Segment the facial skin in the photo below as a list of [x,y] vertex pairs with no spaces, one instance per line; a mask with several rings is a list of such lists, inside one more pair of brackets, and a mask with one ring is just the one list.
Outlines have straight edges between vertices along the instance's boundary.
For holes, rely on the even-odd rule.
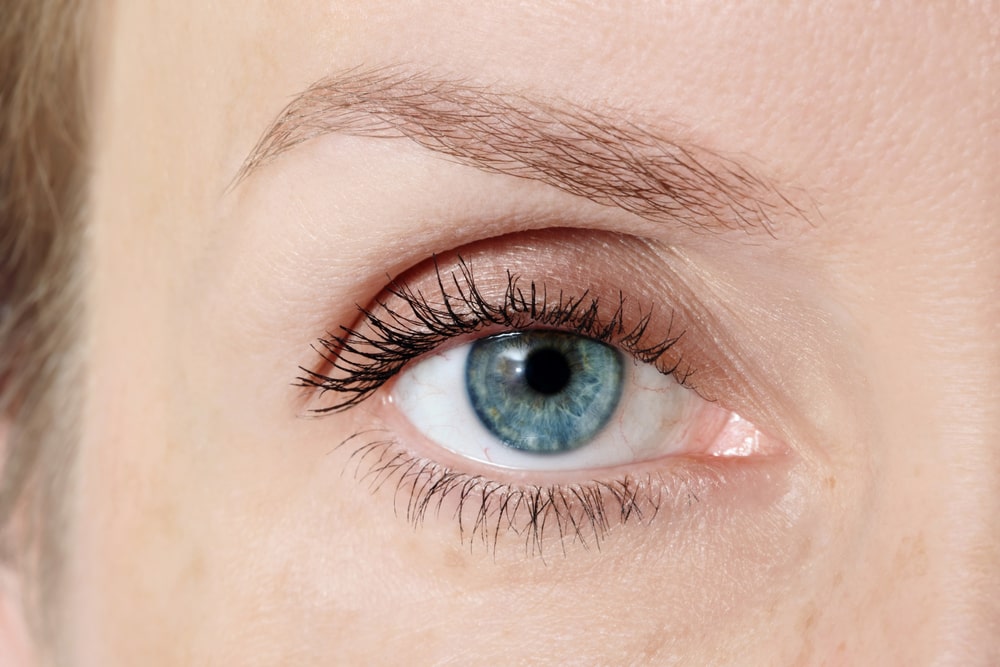
[[[1000,146],[996,38],[1000,23],[996,6],[737,5],[585,3],[313,3],[116,3],[101,10],[89,248],[86,410],[74,482],[65,592],[59,608],[61,663],[82,665],[513,664],[988,664],[1000,660],[1000,449],[1000,299]],[[292,383],[321,362],[310,346],[340,326],[352,326],[395,274],[433,286],[432,256],[454,263],[459,254],[486,278],[512,270],[554,291],[627,293],[632,303],[678,313],[701,394],[756,425],[773,448],[707,462],[674,455],[628,463],[628,472],[675,480],[656,517],[611,524],[597,547],[547,531],[538,545],[503,529],[487,542],[470,540],[447,509],[411,525],[401,498],[356,479],[347,438],[365,429],[388,429],[398,446],[445,466],[512,484],[562,485],[615,477],[607,471],[512,473],[472,464],[421,439],[387,399],[391,385],[353,409],[313,419],[319,397]],[[599,112],[612,127],[640,127],[668,145],[690,147],[712,173],[736,163],[759,180],[764,205],[755,229],[718,231],[707,218],[624,210],[606,198],[578,196],[527,173],[493,172],[442,144],[479,140],[460,102],[454,126],[420,131],[373,103],[363,113],[395,129],[382,138],[343,128],[300,142],[236,180],[247,156],[286,104],[320,79],[338,85],[379,68],[422,88],[460,84],[549,110]],[[734,218],[723,206],[715,226]]]

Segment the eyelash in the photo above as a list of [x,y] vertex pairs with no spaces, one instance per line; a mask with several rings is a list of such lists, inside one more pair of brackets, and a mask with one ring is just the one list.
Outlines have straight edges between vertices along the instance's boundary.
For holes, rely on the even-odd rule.
[[[348,465],[354,461],[354,479],[366,484],[373,495],[388,485],[393,489],[393,509],[415,527],[421,526],[429,511],[439,516],[447,501],[454,502],[452,513],[458,524],[460,541],[471,546],[478,542],[494,553],[502,533],[524,538],[525,555],[543,557],[548,531],[555,530],[564,556],[568,543],[577,543],[586,548],[599,548],[613,526],[634,522],[649,523],[668,502],[673,510],[688,507],[700,501],[694,477],[674,469],[669,477],[662,473],[630,474],[609,481],[593,480],[580,483],[540,485],[517,485],[491,480],[483,476],[452,470],[431,459],[415,456],[391,438],[370,440],[377,431],[363,431],[346,438],[337,449],[355,444]],[[406,506],[401,513],[400,493],[407,494]]]
[[[343,397],[332,405],[311,410],[319,414],[343,411],[361,403],[397,374],[412,360],[432,351],[453,338],[473,334],[491,326],[517,330],[540,326],[567,331],[618,346],[642,362],[656,365],[662,374],[674,376],[681,385],[689,386],[692,369],[682,370],[682,359],[678,356],[670,365],[661,365],[662,360],[685,333],[672,335],[674,316],[672,312],[666,336],[654,344],[646,341],[652,313],[639,314],[637,323],[627,330],[625,324],[625,296],[619,291],[617,306],[609,319],[602,319],[600,299],[585,291],[577,298],[567,297],[561,289],[555,301],[550,301],[546,287],[531,280],[526,290],[520,288],[520,277],[507,270],[505,294],[500,304],[491,303],[477,287],[472,267],[459,256],[457,273],[451,272],[447,282],[436,260],[434,266],[436,285],[441,301],[440,305],[432,304],[423,292],[393,280],[386,291],[403,302],[410,315],[393,308],[384,301],[377,303],[382,316],[369,309],[358,307],[372,334],[364,333],[359,328],[340,326],[340,334],[330,333],[314,347],[327,368],[342,373],[340,377],[299,366],[303,374],[296,379],[297,386],[335,393]],[[449,282],[455,290],[451,294],[446,286]]]
[[[434,258],[435,304],[421,291],[394,279],[386,289],[388,296],[371,309],[359,307],[362,323],[354,327],[340,326],[340,334],[330,333],[315,344],[324,368],[313,370],[303,367],[295,385],[340,396],[334,404],[310,410],[316,414],[342,412],[362,403],[411,362],[455,337],[472,335],[492,326],[515,330],[542,327],[567,331],[617,346],[688,387],[693,372],[675,352],[667,364],[665,360],[684,333],[673,335],[674,315],[671,311],[665,337],[649,343],[650,312],[640,313],[634,326],[625,326],[625,297],[620,291],[611,317],[602,317],[603,303],[587,289],[579,297],[567,297],[562,290],[551,300],[545,285],[530,281],[522,288],[519,276],[507,270],[503,297],[494,304],[478,289],[472,267],[459,256],[457,270],[444,274]],[[400,515],[399,493],[409,493],[403,514],[413,526],[421,525],[430,509],[439,514],[447,501],[452,503],[461,541],[478,539],[494,550],[502,532],[524,537],[526,554],[541,556],[546,533],[556,529],[564,551],[568,540],[598,547],[612,525],[653,519],[667,499],[687,505],[699,498],[683,479],[656,474],[628,474],[609,481],[593,480],[579,483],[535,485],[495,481],[481,475],[457,471],[428,458],[417,456],[391,438],[378,438],[357,444],[377,431],[363,431],[346,438],[336,449],[353,446],[354,476],[375,492],[392,485],[394,509]],[[399,299],[401,306],[389,307],[390,298]]]

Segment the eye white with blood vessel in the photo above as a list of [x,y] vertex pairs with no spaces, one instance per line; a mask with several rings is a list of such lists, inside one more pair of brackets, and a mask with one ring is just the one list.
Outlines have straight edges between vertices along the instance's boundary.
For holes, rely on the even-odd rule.
[[402,371],[388,399],[422,437],[458,455],[482,463],[521,471],[582,470],[619,467],[670,456],[749,456],[760,453],[763,442],[757,428],[731,411],[704,399],[672,377],[603,343],[573,333],[530,331],[490,337],[432,354]]

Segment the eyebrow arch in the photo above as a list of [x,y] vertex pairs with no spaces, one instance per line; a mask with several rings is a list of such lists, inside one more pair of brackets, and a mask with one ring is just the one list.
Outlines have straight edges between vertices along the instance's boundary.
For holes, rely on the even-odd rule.
[[463,81],[440,78],[398,67],[356,69],[325,77],[297,94],[266,130],[237,173],[233,188],[262,166],[304,142],[331,133],[380,138],[406,138],[458,162],[484,171],[535,180],[603,205],[618,207],[649,221],[677,221],[698,230],[763,230],[773,236],[777,218],[792,214],[807,221],[804,210],[773,185],[734,160],[708,150],[669,139],[611,109],[588,108],[566,102],[534,99]]

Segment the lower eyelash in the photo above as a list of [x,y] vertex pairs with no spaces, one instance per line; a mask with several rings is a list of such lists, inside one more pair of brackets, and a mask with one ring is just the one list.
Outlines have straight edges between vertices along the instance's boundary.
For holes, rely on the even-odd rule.
[[680,372],[681,361],[679,357],[666,367],[660,367],[661,360],[684,334],[672,335],[673,314],[665,337],[652,344],[646,340],[651,314],[641,315],[633,327],[625,328],[625,297],[620,293],[618,303],[610,317],[602,317],[599,299],[586,291],[576,298],[566,297],[562,291],[551,301],[545,286],[531,281],[523,290],[518,276],[507,271],[507,284],[501,304],[490,303],[477,287],[471,267],[459,256],[459,271],[443,276],[435,259],[436,289],[440,304],[434,304],[420,291],[393,280],[388,289],[389,294],[401,300],[408,312],[396,311],[383,301],[378,304],[380,314],[358,307],[371,334],[341,325],[339,334],[329,333],[327,338],[319,339],[316,349],[327,368],[337,371],[340,376],[300,367],[303,374],[296,379],[295,385],[338,394],[340,398],[334,405],[313,409],[315,413],[340,412],[361,403],[394,376],[411,360],[430,352],[451,338],[474,333],[490,326],[500,326],[512,330],[541,326],[569,331],[603,342],[616,344],[641,362],[654,364],[662,373],[675,376],[683,386],[692,372]]
[[430,459],[415,456],[391,438],[371,439],[378,431],[363,431],[351,435],[336,448],[353,447],[347,466],[354,464],[354,476],[374,493],[391,489],[395,511],[415,527],[420,526],[429,513],[436,516],[448,511],[457,520],[461,542],[472,546],[481,544],[494,553],[500,540],[511,536],[524,539],[525,555],[544,558],[545,546],[556,540],[564,555],[570,544],[599,549],[611,529],[629,523],[650,523],[666,505],[676,509],[700,501],[690,480],[677,471],[622,476],[609,481],[594,480],[572,484],[522,485],[494,481],[482,476],[452,470]]

